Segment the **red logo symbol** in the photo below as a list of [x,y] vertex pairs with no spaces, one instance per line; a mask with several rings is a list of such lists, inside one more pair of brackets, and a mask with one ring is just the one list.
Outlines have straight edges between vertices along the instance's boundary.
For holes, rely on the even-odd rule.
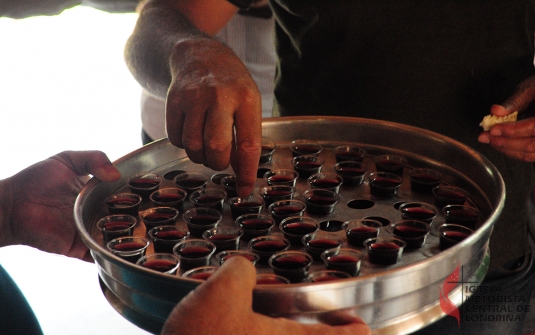
[[460,268],[459,264],[455,269],[445,280],[441,289],[440,296],[440,306],[443,312],[447,315],[452,316],[456,318],[458,322],[458,326],[460,327],[460,313],[458,307],[450,300],[448,295],[457,285],[459,281]]

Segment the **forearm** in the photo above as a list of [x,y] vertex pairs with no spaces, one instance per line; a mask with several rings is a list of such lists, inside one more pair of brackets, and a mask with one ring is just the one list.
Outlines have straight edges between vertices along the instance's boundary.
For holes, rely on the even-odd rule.
[[0,247],[14,244],[12,230],[10,224],[10,219],[13,206],[13,201],[11,185],[8,178],[4,180],[0,180]]
[[[201,7],[196,9],[194,5],[183,5],[180,1],[170,0],[148,0],[141,9],[139,17],[132,35],[127,41],[125,49],[125,57],[126,63],[134,77],[147,91],[164,99],[172,79],[172,72],[170,60],[171,56],[175,57],[175,63],[184,54],[175,52],[181,43],[187,43],[189,47],[196,43],[203,46],[207,43],[219,43],[213,37],[231,17],[236,10],[233,6],[225,5],[226,7],[220,10],[225,14],[214,14],[213,8],[208,9]],[[210,11],[203,17],[204,10]]]
[[55,15],[59,14],[64,10],[80,4],[82,0],[49,0],[45,1],[25,0],[0,0],[0,17],[6,17],[18,19],[41,15]]

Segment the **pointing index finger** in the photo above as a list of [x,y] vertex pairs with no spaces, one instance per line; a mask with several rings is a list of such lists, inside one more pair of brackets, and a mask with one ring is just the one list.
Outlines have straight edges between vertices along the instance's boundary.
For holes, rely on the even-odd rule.
[[241,105],[235,116],[235,146],[233,152],[232,165],[237,177],[236,185],[238,195],[243,197],[248,196],[252,193],[254,186],[260,158],[262,142],[261,109],[259,94],[246,98],[246,103]]

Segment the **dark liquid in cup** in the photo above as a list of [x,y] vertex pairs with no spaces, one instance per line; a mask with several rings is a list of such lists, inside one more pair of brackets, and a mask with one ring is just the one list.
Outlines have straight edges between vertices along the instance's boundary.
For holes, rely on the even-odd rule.
[[223,180],[222,179],[221,184],[224,186],[227,193],[227,195],[229,198],[237,196],[236,187],[236,179],[234,178],[227,178]]
[[370,249],[374,251],[381,250],[389,251],[392,250],[398,251],[400,248],[400,246],[395,243],[391,242],[375,242],[377,243],[373,243],[370,245]]
[[207,248],[208,247],[196,246],[192,246],[190,247],[185,247],[178,250],[178,254],[183,257],[188,258],[202,258],[207,256],[211,253],[211,249]]
[[290,282],[295,283],[302,282],[308,275],[308,269],[310,265],[310,260],[303,255],[287,255],[285,256],[279,257],[272,259],[271,263],[274,271],[277,274],[286,277]]
[[351,229],[347,231],[346,235],[348,243],[356,247],[363,247],[363,244],[366,239],[372,238],[377,236],[378,232],[377,228],[369,227],[365,226],[356,227]]
[[236,188],[236,180],[232,178],[228,178],[223,181],[222,180],[222,184],[225,188],[229,188],[234,189]]
[[176,215],[172,213],[157,212],[153,212],[155,213],[150,213],[143,217],[144,221],[148,221],[152,223],[156,223],[169,220],[173,218]]
[[358,258],[353,256],[347,255],[335,255],[327,258],[328,261],[335,264],[341,264],[339,265],[348,264],[353,264],[358,262],[359,260]]
[[186,232],[178,230],[162,230],[164,231],[159,231],[154,234],[155,237],[159,239],[170,241],[178,240],[182,239],[186,236]]
[[117,197],[106,201],[106,205],[111,215],[112,214],[129,214],[127,215],[137,216],[138,212],[139,205],[139,201],[140,200],[126,197]]
[[337,200],[334,198],[327,195],[327,196],[320,194],[317,193],[313,193],[309,196],[307,196],[306,200],[313,205],[326,206],[335,204]]
[[172,181],[177,175],[187,172],[183,170],[173,170],[164,174],[164,179]]
[[239,202],[232,205],[236,207],[239,209],[243,209],[254,208],[262,206],[262,203],[258,202]]
[[375,220],[380,222],[381,223],[383,227],[388,226],[390,224],[390,220],[387,219],[383,217],[375,216],[367,216],[369,217],[365,217],[365,219]]
[[460,208],[458,209],[451,209],[447,211],[445,216],[446,222],[451,223],[455,223],[460,224],[467,227],[471,229],[475,229],[475,227],[479,219],[479,214],[476,212]]
[[143,220],[148,230],[155,226],[167,223],[168,221],[173,219],[175,216],[175,214],[166,212],[153,212],[144,216]]
[[365,155],[361,152],[355,151],[347,151],[345,152],[339,152],[335,154],[337,162],[348,161],[353,161],[362,162]]
[[452,230],[448,231],[444,231],[441,235],[440,238],[440,248],[443,250],[448,248],[460,242],[470,236],[470,234],[471,233]]
[[153,242],[155,252],[172,253],[173,246],[181,240],[185,238],[187,234],[186,232],[178,230],[161,230],[163,231],[158,231],[154,233],[154,237],[156,238]]
[[318,238],[320,239],[314,239],[307,242],[306,243],[306,248],[307,252],[313,256],[316,260],[320,260],[320,256],[323,251],[333,248],[337,248],[341,246],[340,245],[339,241],[328,239],[324,239]]
[[252,201],[250,202],[238,202],[231,205],[231,210],[233,218],[235,219],[240,216],[245,214],[252,213],[258,213],[261,211],[263,203]]
[[436,214],[435,211],[432,210],[428,208],[422,207],[405,207],[401,209],[402,218],[411,219],[423,221],[429,223],[432,221]]
[[121,208],[135,206],[138,201],[137,199],[127,198],[122,198],[116,197],[105,202],[108,207],[112,207]]
[[440,184],[441,179],[435,176],[425,173],[416,173],[411,175],[410,179],[411,185],[411,190],[415,192],[423,193],[427,192],[431,192],[432,189]]
[[360,270],[359,258],[349,255],[334,255],[327,258],[326,268],[330,270],[336,270],[345,272],[353,276],[357,276]]
[[210,195],[200,195],[196,200],[197,204],[204,205],[208,205],[223,200],[223,198],[218,196]]
[[156,202],[163,203],[174,203],[184,199],[184,195],[180,194],[170,193],[164,193],[162,194],[158,194],[153,197]]
[[286,256],[277,258],[272,261],[273,266],[277,268],[277,269],[290,270],[294,270],[301,269],[305,267],[309,264],[309,259],[303,256],[298,255],[296,256]]
[[132,236],[133,228],[132,222],[124,221],[126,222],[120,221],[112,221],[104,224],[102,228],[103,237],[106,242],[108,242],[113,239],[116,238],[128,236]]
[[218,242],[222,241],[226,241],[233,240],[237,238],[237,235],[233,234],[228,234],[223,233],[219,234],[216,234],[209,236],[208,240]]
[[399,252],[400,246],[395,243],[391,242],[378,242],[372,243],[368,246],[368,255],[370,262],[377,264],[389,265],[397,263]]
[[363,180],[363,177],[367,170],[365,167],[343,166],[339,166],[336,172],[344,178],[344,185],[346,185],[357,186],[361,184]]
[[307,205],[307,212],[311,214],[324,215],[331,214],[334,210],[334,206],[338,199],[329,195],[326,195],[321,192],[311,192],[308,196],[307,194],[305,201]]
[[218,233],[213,235],[208,236],[208,240],[212,241],[216,245],[217,251],[232,250],[237,250],[239,246],[239,242],[240,236],[239,234],[225,233]]
[[247,230],[262,230],[269,229],[273,224],[272,220],[266,219],[246,219],[241,221],[242,227],[242,229]]
[[142,249],[145,247],[145,244],[137,242],[123,242],[125,243],[121,243],[117,244],[113,247],[115,250],[123,252],[134,251]]
[[313,155],[317,154],[320,150],[319,146],[314,145],[300,144],[301,145],[294,146],[293,149],[293,154],[294,156],[307,155]]
[[307,246],[318,249],[321,249],[326,250],[332,248],[339,247],[340,245],[341,244],[337,241],[328,239],[314,239],[316,240],[311,240],[307,242]]
[[280,197],[293,195],[291,190],[285,190],[271,189],[266,191],[265,196],[272,197]]
[[324,178],[320,178],[313,181],[309,184],[314,188],[320,188],[333,189],[337,189],[341,184],[339,180],[335,179]]
[[301,160],[294,163],[294,168],[299,174],[299,178],[306,179],[312,175],[317,173],[321,170],[322,166],[322,162],[315,161]]
[[217,216],[206,214],[198,214],[188,219],[187,218],[188,228],[191,235],[197,237],[201,237],[204,231],[215,226],[219,222],[220,218]]
[[440,188],[435,189],[435,199],[437,207],[441,208],[447,205],[459,204],[460,205],[464,204],[467,198],[466,194],[461,191],[449,188],[438,187]]
[[200,188],[205,185],[206,181],[205,179],[199,178],[195,178],[191,177],[193,178],[188,178],[176,181],[176,184],[184,188],[189,189],[196,189]]
[[189,276],[189,278],[199,280],[206,280],[214,273],[210,272],[199,272],[201,273],[192,274],[194,275]]
[[427,234],[427,230],[422,227],[407,225],[399,225],[393,230],[394,234],[400,237],[412,238],[416,238],[421,237]]
[[366,171],[366,169],[364,168],[354,167],[350,167],[340,166],[337,172],[342,175],[344,176],[353,177],[358,177],[363,175]]
[[[145,248],[145,244],[137,242],[125,242],[117,244],[112,248],[119,252],[124,252],[128,254],[117,254],[121,258],[132,263],[136,263],[138,259],[142,257],[145,253],[144,248]],[[130,255],[129,253],[134,253]]]
[[144,189],[152,189],[158,186],[160,182],[156,180],[145,178],[140,178],[130,181],[130,186],[135,188]]
[[272,159],[272,155],[274,148],[271,146],[267,146],[263,145],[261,150],[260,161],[258,162],[263,163],[267,163],[271,161]]
[[403,164],[399,162],[387,159],[379,159],[376,163],[376,170],[386,172],[393,173],[398,175],[402,175],[403,173],[404,168],[404,164]]
[[350,166],[338,165],[336,172],[344,178],[344,185],[354,186],[358,186],[362,184],[364,177],[364,175],[367,171],[366,167],[362,166],[363,167],[357,166]]
[[255,245],[251,248],[254,250],[261,252],[269,253],[273,253],[278,252],[284,250],[287,246],[283,241],[279,240],[267,240],[265,241],[260,241],[254,244]]
[[199,225],[211,225],[215,224],[219,221],[219,217],[214,216],[212,215],[198,214],[188,219],[188,222],[192,224]]
[[323,179],[317,179],[311,182],[312,187],[317,188],[322,188],[326,189],[335,188],[339,186],[341,184],[339,180],[326,178],[321,178]]
[[443,231],[443,236],[449,239],[454,241],[459,242],[470,236],[470,234],[468,233],[457,231],[445,231],[444,233]]
[[274,175],[267,178],[268,183],[271,184],[281,184],[281,183],[285,184],[293,182],[294,178],[293,176],[278,175]]
[[370,191],[372,195],[383,197],[391,197],[397,195],[397,189],[400,185],[399,180],[392,178],[378,176],[372,181],[370,181]]
[[159,259],[155,260],[150,260],[143,263],[143,266],[150,269],[161,272],[166,272],[172,270],[176,265],[176,263],[172,261],[163,259]]
[[103,229],[106,231],[111,232],[124,230],[130,228],[132,224],[132,222],[124,221],[110,221],[112,222],[108,222],[103,225]]
[[262,193],[262,197],[263,197],[266,204],[266,206],[268,206],[272,203],[279,200],[287,200],[292,198],[293,197],[293,193],[291,189],[281,189],[275,188],[273,189],[267,189],[263,195]]
[[207,195],[202,195],[198,197],[195,201],[195,206],[204,207],[209,207],[214,208],[220,211],[221,213],[223,210],[224,206],[223,202],[224,198],[219,196],[206,194]]
[[296,223],[292,223],[286,224],[283,228],[284,232],[295,235],[305,235],[313,232],[317,230],[317,227],[313,225],[305,223],[298,222]]
[[252,262],[256,259],[254,255],[246,254],[235,254],[237,255],[230,254],[232,255],[228,255],[222,258],[224,262],[230,258],[235,257],[242,257]]
[[388,188],[397,187],[399,184],[399,180],[393,178],[383,177],[378,177],[373,180],[373,184],[377,186],[382,187]]
[[274,207],[273,209],[273,213],[278,216],[288,216],[300,213],[303,209],[302,207],[298,206],[286,205],[288,206],[282,206]]

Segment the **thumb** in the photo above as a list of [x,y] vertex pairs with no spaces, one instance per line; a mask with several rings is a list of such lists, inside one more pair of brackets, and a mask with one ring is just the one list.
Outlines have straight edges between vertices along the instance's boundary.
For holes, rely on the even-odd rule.
[[252,307],[252,291],[256,283],[256,271],[253,264],[248,260],[242,257],[232,257],[224,262],[222,266],[210,276],[208,280],[200,285],[186,296],[173,310],[165,323],[161,334],[202,335],[212,335],[216,329],[219,334],[241,334],[242,332],[236,330],[236,326],[240,327],[253,314]]
[[108,182],[118,180],[120,177],[120,173],[113,165],[105,153],[98,151],[65,151],[55,156],[78,175],[83,176],[90,174],[103,181]]
[[516,111],[520,112],[525,110],[531,103],[535,98],[535,75],[525,80],[520,84],[516,88],[514,93],[500,105],[493,105],[491,108],[491,114],[498,116],[503,116],[508,115]]

